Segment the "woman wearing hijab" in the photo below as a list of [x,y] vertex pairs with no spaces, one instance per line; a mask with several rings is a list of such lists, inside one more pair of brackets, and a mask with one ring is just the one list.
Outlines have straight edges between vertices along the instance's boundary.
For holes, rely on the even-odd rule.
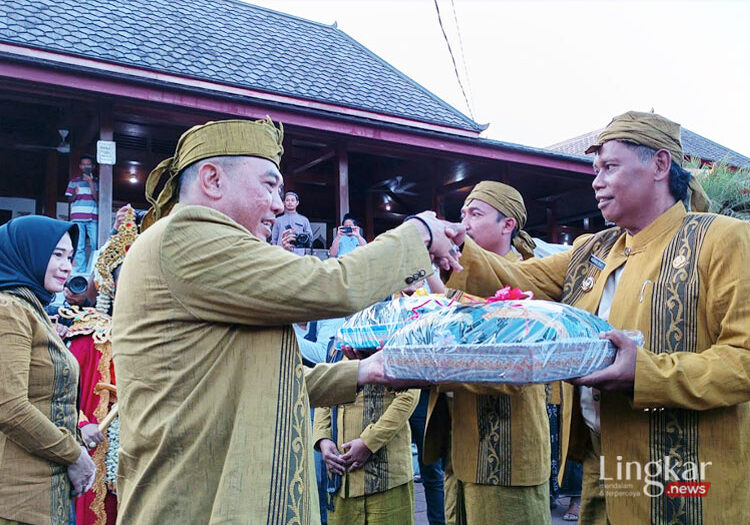
[[27,216],[12,220],[0,228],[0,360],[0,525],[21,523],[63,525],[70,521],[72,505],[71,496],[77,496],[89,489],[94,480],[95,466],[83,447],[76,441],[78,364],[59,337],[44,308],[63,287],[72,269],[71,263],[78,234],[76,225],[40,216]]

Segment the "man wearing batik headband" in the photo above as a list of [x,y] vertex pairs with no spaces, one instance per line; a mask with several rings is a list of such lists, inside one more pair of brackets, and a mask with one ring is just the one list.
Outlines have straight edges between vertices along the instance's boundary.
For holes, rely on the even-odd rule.
[[[523,230],[527,220],[527,213],[523,199],[520,193],[510,186],[496,181],[482,181],[475,186],[467,197],[461,210],[462,222],[466,227],[467,235],[483,248],[504,257],[511,252],[511,246],[515,248],[522,257],[526,259],[534,256],[535,243],[529,234]],[[513,253],[510,260],[517,260],[517,256]]]
[[463,227],[438,220],[434,214],[423,213],[351,254],[327,261],[295,255],[265,242],[280,211],[282,132],[268,119],[256,122],[237,120],[206,123],[182,134],[173,157],[160,163],[147,179],[147,197],[154,207],[144,220],[144,231],[132,246],[122,268],[114,310],[114,360],[119,389],[120,425],[120,459],[118,485],[121,523],[315,523],[319,518],[308,405],[330,405],[354,401],[358,384],[382,380],[382,370],[372,366],[376,359],[303,368],[291,323],[349,315],[432,273],[430,256],[460,270],[452,242],[463,242]]
[[[546,410],[545,385],[487,387],[469,384],[440,386],[431,390],[428,420],[425,436],[425,462],[437,461],[442,454],[449,455],[450,462],[446,462],[446,518],[449,523],[504,523],[514,521],[521,515],[530,524],[542,525],[551,521],[549,503],[550,447],[549,425]],[[526,222],[527,214],[522,196],[514,188],[496,181],[482,181],[475,186],[467,197],[461,211],[462,219],[467,235],[482,249],[516,263],[520,258],[513,246],[527,259],[533,256],[534,241],[522,229]],[[519,437],[510,443],[501,443],[502,436],[512,433]],[[450,452],[442,438],[451,433]],[[496,461],[478,461],[489,456],[496,455]],[[450,480],[451,469],[458,480]]]
[[[683,159],[679,125],[653,113],[629,112],[614,118],[588,151],[595,152],[593,189],[603,216],[617,227],[576,239],[572,251],[513,264],[480,248],[467,238],[461,259],[466,271],[452,275],[446,286],[465,289],[474,294],[487,295],[507,282],[534,292],[536,298],[561,301],[596,313],[617,329],[605,334],[619,349],[614,365],[572,382],[596,390],[575,391],[568,458],[584,461],[584,477],[580,523],[746,523],[750,504],[750,470],[747,463],[750,446],[750,300],[750,225],[731,218],[704,213],[708,202],[699,186],[681,166]],[[703,481],[712,483],[704,498],[666,495],[668,481]],[[646,339],[641,348],[619,330],[640,330]]]

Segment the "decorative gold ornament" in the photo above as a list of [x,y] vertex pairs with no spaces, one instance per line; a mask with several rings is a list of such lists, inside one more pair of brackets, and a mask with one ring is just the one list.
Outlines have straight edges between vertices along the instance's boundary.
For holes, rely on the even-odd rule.
[[114,297],[115,287],[113,272],[123,261],[130,247],[138,236],[138,229],[133,208],[127,208],[123,222],[118,228],[118,232],[110,238],[102,249],[96,261],[96,272],[95,281],[98,291],[96,309],[104,312],[108,312]]
[[60,307],[58,313],[61,318],[69,319],[73,321],[72,325],[68,329],[68,337],[72,337],[82,335],[92,335],[95,345],[100,345],[111,342],[111,318],[108,314],[93,308],[81,308],[77,306],[72,306],[68,307]]
[[581,287],[584,292],[588,292],[592,290],[594,286],[595,281],[592,277],[588,277],[582,282]]

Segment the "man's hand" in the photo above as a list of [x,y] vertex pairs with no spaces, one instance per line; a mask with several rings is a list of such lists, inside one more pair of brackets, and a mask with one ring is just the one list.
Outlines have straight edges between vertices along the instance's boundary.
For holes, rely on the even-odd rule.
[[292,251],[297,246],[293,245],[296,240],[296,234],[295,230],[290,228],[283,231],[281,238],[281,245],[285,250]]
[[341,346],[341,351],[348,359],[353,360],[359,360],[364,359],[368,357],[374,353],[382,349],[384,345],[384,341],[380,341],[379,347],[375,348],[359,349],[355,349],[350,346],[345,344]]
[[63,290],[64,297],[68,304],[73,305],[82,306],[86,304],[88,299],[87,294],[85,291],[79,294],[75,294],[66,286]]
[[609,339],[618,349],[614,364],[583,377],[571,380],[572,384],[579,386],[588,386],[597,388],[604,391],[632,391],[634,387],[637,348],[636,343],[620,330],[611,330],[600,335],[601,338]]
[[462,224],[445,221],[437,218],[435,212],[425,211],[416,216],[425,222],[415,219],[410,219],[417,228],[427,246],[432,232],[432,243],[429,249],[430,254],[433,259],[442,269],[459,271],[463,269],[459,263],[460,252],[458,246],[463,244],[465,236],[465,228]]
[[84,426],[80,429],[81,433],[84,443],[89,449],[93,449],[93,448],[101,443],[104,439],[104,435],[100,432],[97,424],[92,423]]
[[346,463],[340,454],[334,442],[329,439],[322,439],[319,443],[319,447],[324,461],[327,467],[329,472],[334,474],[343,475],[346,473]]
[[68,327],[63,324],[59,324],[59,315],[52,315],[48,317],[54,324],[55,329],[60,338],[63,339],[66,337],[68,331]]
[[113,227],[114,230],[118,230],[120,226],[124,223],[126,214],[129,210],[134,211],[130,204],[127,204],[119,209],[118,209]]
[[73,486],[73,496],[77,497],[88,491],[92,486],[94,482],[96,471],[96,466],[85,448],[81,446],[81,453],[76,462],[68,466],[67,470],[67,474]]
[[344,444],[341,446],[345,453],[341,458],[347,464],[347,472],[361,468],[362,468],[367,460],[372,454],[372,453],[360,437]]
[[[358,387],[367,384],[379,384],[398,390],[410,388],[420,388],[433,386],[433,383],[429,381],[411,380],[399,380],[387,378],[384,369],[384,355],[382,351],[378,351],[382,348],[382,344],[371,356],[364,358],[356,357],[362,355],[355,350],[345,345],[341,348],[345,355],[351,359],[360,359],[358,371]],[[352,352],[352,358],[348,352]]]
[[65,339],[68,335],[69,330],[67,326],[63,324],[58,323],[54,325],[57,333],[61,339]]
[[93,185],[93,175],[89,173],[90,174],[83,172],[82,175],[83,180],[89,184],[89,185]]

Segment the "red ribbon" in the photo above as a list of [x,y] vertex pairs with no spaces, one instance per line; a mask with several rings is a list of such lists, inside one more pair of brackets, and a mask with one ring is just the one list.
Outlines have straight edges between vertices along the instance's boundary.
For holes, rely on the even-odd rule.
[[533,299],[533,292],[529,291],[523,291],[519,288],[511,288],[509,285],[495,292],[494,296],[486,298],[486,303],[491,303],[501,301],[528,299]]

